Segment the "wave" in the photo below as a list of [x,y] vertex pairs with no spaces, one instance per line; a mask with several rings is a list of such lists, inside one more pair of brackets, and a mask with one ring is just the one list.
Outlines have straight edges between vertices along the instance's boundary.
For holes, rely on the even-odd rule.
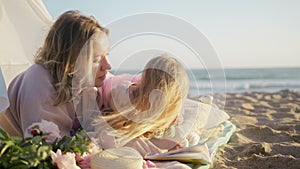
[[300,81],[293,81],[289,80],[287,81],[279,80],[279,78],[276,82],[275,80],[271,81],[262,80],[248,81],[239,82],[233,81],[226,81],[226,83],[217,83],[213,84],[208,81],[204,82],[204,81],[191,82],[190,85],[190,93],[194,93],[199,91],[201,93],[222,92],[244,92],[261,91],[270,92],[288,89],[300,91]]
[[225,70],[217,69],[219,70],[214,69],[212,70],[196,69],[189,71],[190,79],[199,80],[220,80],[224,79],[229,80],[234,80],[238,81],[243,80],[254,80],[263,79],[272,80],[283,79],[287,80],[288,79],[298,79],[300,82],[300,68],[262,68],[258,69],[223,69]]

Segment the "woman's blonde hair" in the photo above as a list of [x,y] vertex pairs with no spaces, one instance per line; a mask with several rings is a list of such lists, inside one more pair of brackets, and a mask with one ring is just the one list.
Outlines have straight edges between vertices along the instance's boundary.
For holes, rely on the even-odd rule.
[[[150,60],[146,65],[143,71],[140,83],[137,84],[137,88],[133,92],[134,97],[131,101],[132,105],[125,108],[120,108],[121,111],[117,110],[110,115],[104,117],[105,121],[115,130],[112,135],[116,136],[116,141],[122,142],[124,135],[128,139],[143,136],[150,138],[155,135],[161,134],[174,123],[182,108],[183,102],[187,95],[189,87],[189,79],[183,66],[174,58],[170,57],[167,55],[161,55],[163,56],[156,57]],[[114,100],[115,104],[117,104],[119,100]]]
[[50,75],[52,78],[52,82],[56,90],[56,96],[54,105],[59,105],[67,102],[71,100],[72,96],[72,76],[70,76],[73,72],[76,61],[81,50],[85,43],[91,38],[94,33],[101,31],[108,34],[108,30],[100,25],[94,17],[90,16],[86,16],[82,14],[78,11],[67,11],[62,14],[54,23],[51,28],[45,40],[42,48],[40,49],[35,58],[35,63],[43,65],[47,69],[49,70]]

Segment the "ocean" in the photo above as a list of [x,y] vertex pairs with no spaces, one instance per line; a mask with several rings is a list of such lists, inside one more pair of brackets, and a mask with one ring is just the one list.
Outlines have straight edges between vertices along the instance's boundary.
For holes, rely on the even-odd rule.
[[191,81],[190,88],[190,94],[192,95],[199,94],[224,93],[234,93],[251,92],[255,91],[260,92],[274,92],[287,89],[290,90],[300,91],[300,68],[254,68],[252,69],[224,69],[224,71],[220,70],[206,70],[196,69],[192,70],[189,73]]
[[[287,89],[290,90],[300,91],[300,68],[252,68],[250,69],[208,69],[209,70],[201,69],[195,69],[187,70],[190,80],[190,86],[189,95],[192,96],[206,95],[218,93],[234,93],[251,92],[255,91],[260,92],[274,92]],[[134,70],[126,71],[116,71],[115,74],[125,73],[136,73],[141,71]]]

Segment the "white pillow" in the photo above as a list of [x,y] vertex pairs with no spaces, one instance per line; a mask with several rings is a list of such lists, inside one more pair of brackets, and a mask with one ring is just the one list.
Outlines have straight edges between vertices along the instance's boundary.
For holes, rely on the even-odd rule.
[[227,113],[219,109],[215,106],[210,104],[201,103],[201,102],[189,99],[186,99],[185,103],[184,104],[184,113],[183,115],[184,121],[193,122],[194,122],[194,127],[199,128],[207,129],[219,126],[221,123],[229,119],[229,117]]
[[[196,134],[200,134],[199,137],[198,138],[194,137],[193,136],[194,140],[193,142],[201,140],[206,138],[199,138],[203,136],[208,136],[223,122],[229,119],[229,117],[227,113],[219,109],[215,106],[210,104],[201,103],[201,102],[189,99],[186,99],[183,106],[182,116],[179,123],[175,126],[173,126],[168,130],[166,131],[162,137],[163,138],[171,138],[175,140],[176,141],[181,142],[188,137],[190,138],[191,135]],[[198,133],[201,129],[202,133]]]

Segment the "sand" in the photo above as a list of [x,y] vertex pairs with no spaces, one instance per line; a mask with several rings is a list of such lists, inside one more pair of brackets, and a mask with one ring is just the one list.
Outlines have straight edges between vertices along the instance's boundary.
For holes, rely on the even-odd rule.
[[230,115],[231,121],[236,125],[237,130],[230,140],[229,143],[219,148],[214,160],[214,164],[212,168],[223,169],[267,169],[271,168],[286,169],[300,169],[300,92],[286,90],[273,93],[256,92],[237,94],[232,93],[226,94],[226,100],[224,110]]

